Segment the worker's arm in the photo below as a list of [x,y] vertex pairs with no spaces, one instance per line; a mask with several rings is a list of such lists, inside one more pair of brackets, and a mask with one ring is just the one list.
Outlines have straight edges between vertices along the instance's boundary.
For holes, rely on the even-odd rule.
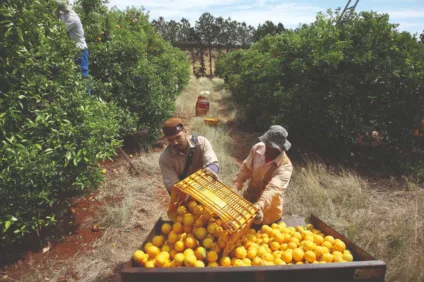
[[163,155],[161,155],[159,160],[159,164],[162,176],[163,182],[169,194],[171,194],[172,189],[173,185],[179,182],[179,178],[175,170],[172,166],[169,160]]
[[271,206],[272,202],[275,197],[280,197],[283,192],[287,188],[291,178],[292,172],[292,164],[289,162],[277,168],[274,176],[265,188],[262,194],[257,203],[262,209],[264,211],[268,210]]
[[253,146],[248,156],[243,162],[234,180],[233,181],[234,187],[240,190],[242,187],[245,181],[251,177],[253,168],[253,164],[254,156],[256,152],[256,146],[257,145]]
[[218,174],[219,170],[219,165],[217,157],[214,151],[213,150],[212,146],[208,139],[204,137],[199,137],[199,141],[200,143],[200,138],[203,139],[201,142],[203,153],[203,167],[211,169],[214,173]]

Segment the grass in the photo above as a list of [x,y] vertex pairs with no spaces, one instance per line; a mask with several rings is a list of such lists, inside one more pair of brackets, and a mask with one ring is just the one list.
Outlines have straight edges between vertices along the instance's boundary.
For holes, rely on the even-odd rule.
[[389,281],[424,281],[424,273],[420,266],[424,265],[424,258],[422,254],[424,250],[423,224],[424,214],[424,197],[422,192],[412,192],[401,190],[386,190],[382,189],[378,191],[359,176],[352,172],[333,169],[310,159],[305,167],[296,169],[292,178],[292,182],[286,194],[285,213],[302,216],[306,216],[313,213],[342,233],[354,242],[376,257],[386,262],[388,266],[386,278]]

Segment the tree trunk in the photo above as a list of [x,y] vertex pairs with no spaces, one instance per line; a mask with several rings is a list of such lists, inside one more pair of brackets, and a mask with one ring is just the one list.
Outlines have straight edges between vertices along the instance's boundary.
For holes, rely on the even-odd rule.
[[202,77],[206,76],[205,72],[206,68],[205,70],[204,54],[204,50],[203,45],[200,49],[200,61],[201,65],[200,72],[202,76]]
[[193,74],[195,74],[195,49],[193,46],[191,49],[192,60]]
[[211,80],[213,75],[212,70],[212,49],[210,45],[209,48],[209,54],[210,70],[210,78]]

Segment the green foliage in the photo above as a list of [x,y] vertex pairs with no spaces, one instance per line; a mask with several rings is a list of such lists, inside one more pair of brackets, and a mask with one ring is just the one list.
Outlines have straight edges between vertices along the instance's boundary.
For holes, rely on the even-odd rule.
[[282,33],[285,29],[284,30],[284,26],[282,23],[278,23],[278,25],[276,25],[271,21],[266,21],[263,25],[259,24],[257,29],[254,32],[254,34],[253,38],[254,42],[258,41],[267,35],[274,35]]
[[100,96],[103,100],[116,102],[120,107],[130,112],[137,125],[136,129],[125,132],[136,136],[141,147],[149,146],[159,136],[162,122],[174,114],[175,108],[175,98],[189,81],[189,63],[185,53],[173,47],[158,36],[154,28],[149,24],[148,17],[142,10],[132,8],[125,11],[113,10],[106,12],[88,12],[80,9],[89,5],[84,4],[88,0],[80,0],[78,4],[84,26],[90,54],[90,73],[93,79],[92,83],[94,94]]
[[64,24],[55,18],[56,1],[51,0],[28,1],[24,0],[3,1],[0,8],[0,143],[0,245],[11,242],[33,231],[56,222],[54,210],[55,206],[90,187],[96,188],[103,178],[96,165],[98,161],[113,155],[115,148],[121,143],[118,134],[121,120],[127,114],[115,105],[92,98],[86,94],[86,81],[82,77],[74,60],[78,53],[74,42],[68,38]]
[[[320,14],[312,25],[304,25],[294,31],[287,31],[280,35],[266,37],[246,51],[237,51],[221,57],[217,64],[217,74],[224,78],[239,105],[242,120],[251,127],[264,130],[272,124],[282,124],[288,128],[293,144],[325,154],[332,153],[350,161],[367,159],[373,167],[379,166],[390,170],[404,173],[411,172],[414,167],[423,167],[424,153],[424,126],[420,123],[424,116],[423,85],[424,73],[424,46],[408,33],[396,31],[396,24],[390,24],[388,15],[366,12],[356,15],[342,28],[334,26],[337,16],[330,12],[326,15]],[[380,137],[372,139],[369,133],[375,130],[380,133]]]

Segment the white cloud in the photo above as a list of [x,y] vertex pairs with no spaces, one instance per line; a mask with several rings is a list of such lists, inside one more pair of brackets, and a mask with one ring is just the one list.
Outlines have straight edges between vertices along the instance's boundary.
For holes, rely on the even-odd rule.
[[419,18],[423,18],[424,16],[424,10],[410,9],[406,10],[402,10],[390,11],[386,12],[390,15],[390,18],[397,19],[404,19]]

